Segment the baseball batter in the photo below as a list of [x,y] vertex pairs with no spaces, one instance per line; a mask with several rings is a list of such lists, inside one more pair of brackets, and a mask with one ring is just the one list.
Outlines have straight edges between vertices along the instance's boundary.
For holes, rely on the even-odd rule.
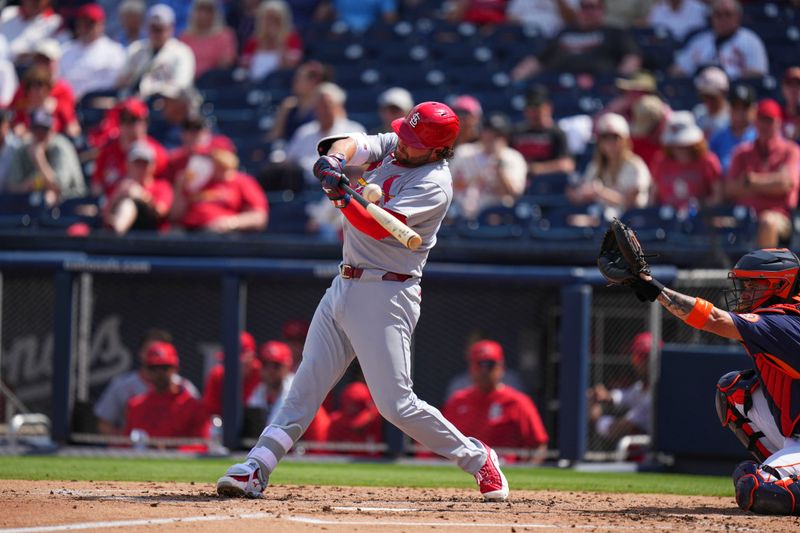
[[[343,257],[339,273],[325,294],[313,316],[300,365],[286,400],[271,424],[267,426],[243,463],[235,464],[217,481],[218,494],[231,497],[260,497],[272,472],[296,441],[300,439],[330,389],[337,383],[354,357],[358,359],[368,386],[382,416],[432,451],[456,462],[463,470],[475,476],[481,493],[488,500],[505,500],[509,493],[508,485],[493,450],[476,439],[464,436],[433,407],[421,400],[412,391],[411,366],[411,338],[420,313],[421,294],[420,281],[429,251],[435,244],[437,232],[452,200],[452,182],[447,160],[453,156],[453,145],[459,131],[459,119],[449,107],[439,102],[424,102],[414,107],[406,116],[391,123],[394,132],[370,136],[361,133],[324,139],[317,145],[321,156],[312,169],[330,200],[345,215]],[[405,247],[369,216],[366,210],[339,187],[348,181],[344,174],[344,166],[370,164],[359,187],[373,182],[382,188],[381,206],[421,235],[423,244],[414,252]]]
[[[700,298],[686,295],[665,287],[651,277],[637,241],[630,249],[624,242],[616,252],[607,234],[598,263],[601,271],[611,282],[631,287],[640,300],[658,301],[668,311],[692,327],[741,342],[753,361],[755,368],[727,373],[717,383],[716,407],[721,423],[732,431],[757,460],[740,463],[733,472],[736,501],[741,509],[761,514],[800,515],[800,350],[800,259],[788,249],[762,249],[744,255],[729,273],[735,287],[726,292],[726,304],[732,311],[725,311]],[[628,237],[618,233],[622,241],[631,241]],[[629,262],[634,255],[638,261]]]

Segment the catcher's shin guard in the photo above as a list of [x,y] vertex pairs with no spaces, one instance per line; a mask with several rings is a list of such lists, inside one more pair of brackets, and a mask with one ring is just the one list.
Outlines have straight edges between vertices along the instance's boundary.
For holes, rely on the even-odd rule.
[[[716,403],[717,414],[722,425],[728,427],[740,441],[753,455],[758,461],[763,463],[776,450],[772,450],[763,432],[759,430],[745,414],[752,408],[752,392],[759,384],[758,378],[754,370],[750,369],[742,371],[732,371],[721,377],[717,384]],[[743,405],[744,415],[736,408],[736,404]]]
[[754,461],[745,461],[737,466],[733,474],[735,489],[735,495],[738,506],[743,510],[766,515],[800,515],[800,482],[795,475],[782,480],[775,469],[770,469],[769,476],[780,478],[775,481],[765,481],[760,472],[766,471],[766,466],[759,467]]

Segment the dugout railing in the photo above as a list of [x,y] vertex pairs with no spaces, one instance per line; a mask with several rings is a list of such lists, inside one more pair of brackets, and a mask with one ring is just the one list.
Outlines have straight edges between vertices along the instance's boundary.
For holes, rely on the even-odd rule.
[[[133,367],[137,340],[147,328],[158,326],[172,331],[181,359],[181,372],[200,387],[216,350],[221,346],[226,364],[223,443],[230,449],[241,449],[243,413],[239,391],[239,329],[251,331],[259,342],[280,338],[281,323],[290,319],[309,319],[336,270],[337,261],[304,259],[114,256],[74,252],[0,251],[0,363],[2,381],[30,408],[52,418],[52,436],[58,443],[69,443],[73,433],[82,442],[91,442],[78,417],[97,397],[110,378]],[[595,268],[546,266],[513,266],[443,263],[429,263],[423,282],[423,311],[414,339],[414,378],[417,395],[436,406],[442,406],[446,381],[465,370],[465,342],[477,335],[497,339],[505,349],[508,366],[519,374],[539,408],[551,438],[549,454],[568,461],[583,460],[595,452],[588,429],[586,391],[589,385],[625,371],[624,346],[634,332],[653,327],[653,312],[630,297],[627,292],[607,288]],[[400,454],[410,444],[395,432],[386,437],[388,451]],[[677,275],[673,267],[657,266],[655,274],[667,284]]]

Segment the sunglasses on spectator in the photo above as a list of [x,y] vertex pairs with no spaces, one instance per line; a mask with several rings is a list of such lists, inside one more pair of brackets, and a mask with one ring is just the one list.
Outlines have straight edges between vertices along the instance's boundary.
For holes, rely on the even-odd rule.
[[264,364],[265,367],[276,370],[280,369],[284,367],[284,364],[274,361],[266,361]]
[[725,10],[720,10],[718,11],[712,11],[712,17],[723,18],[730,18],[736,16],[737,13],[735,11]]
[[169,365],[150,365],[146,367],[151,371],[167,371],[173,367]]
[[621,139],[621,136],[615,133],[602,133],[597,136],[601,140],[614,140],[616,141]]
[[795,86],[800,86],[800,78],[791,78],[783,80],[784,85]]
[[130,115],[125,114],[121,115],[119,120],[121,124],[133,124],[139,121],[139,119],[131,115]]
[[482,370],[490,370],[494,369],[497,365],[497,361],[489,360],[485,360],[481,361],[478,361],[473,364],[478,368]]

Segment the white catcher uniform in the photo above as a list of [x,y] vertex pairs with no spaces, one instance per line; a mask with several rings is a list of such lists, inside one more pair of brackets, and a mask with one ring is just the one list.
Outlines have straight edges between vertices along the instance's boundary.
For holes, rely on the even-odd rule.
[[[402,166],[392,157],[399,140],[395,132],[370,136],[358,132],[349,136],[358,146],[348,165],[371,164],[363,178],[364,182],[379,184],[384,191],[381,206],[406,217],[406,223],[420,234],[423,244],[413,252],[391,237],[378,240],[361,232],[345,218],[344,227],[343,258],[339,271],[315,311],[303,351],[303,358],[284,404],[248,455],[248,463],[253,461],[268,475],[306,430],[328,392],[338,382],[353,359],[357,357],[375,403],[383,417],[430,450],[455,462],[465,471],[476,476],[480,484],[480,472],[495,453],[481,443],[465,436],[441,415],[439,410],[418,398],[412,389],[411,366],[411,339],[420,314],[421,292],[420,281],[429,250],[436,244],[436,234],[452,200],[452,181],[447,161],[442,159],[414,167]],[[218,483],[219,494],[239,496],[240,492],[220,489],[233,478],[244,479],[236,464]],[[504,499],[509,491],[503,477]],[[245,488],[245,496],[256,496]]]

